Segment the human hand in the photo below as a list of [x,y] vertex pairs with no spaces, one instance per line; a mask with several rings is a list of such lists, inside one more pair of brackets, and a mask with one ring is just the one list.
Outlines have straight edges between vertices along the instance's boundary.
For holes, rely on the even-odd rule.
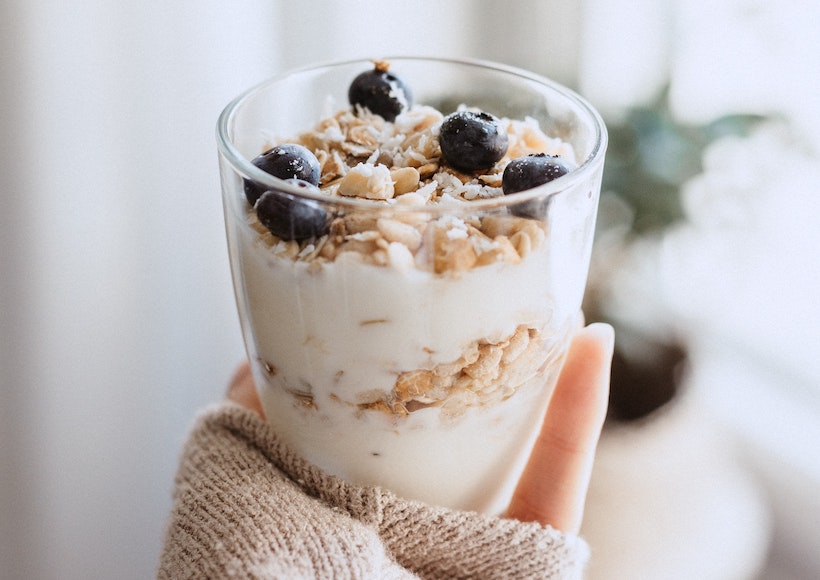
[[265,418],[264,411],[254,385],[252,374],[249,365],[246,360],[236,371],[229,385],[227,399],[239,404],[257,413],[261,418]]
[[[535,521],[566,532],[579,533],[594,456],[607,408],[610,368],[614,344],[614,333],[612,327],[606,324],[596,323],[579,330],[574,337],[555,389],[538,439],[505,516],[522,521]],[[227,398],[254,411],[264,418],[264,412],[256,392],[249,367],[246,362],[238,369],[231,382]]]
[[506,517],[524,521],[535,521],[566,532],[579,533],[596,449],[607,410],[611,364],[614,346],[614,330],[609,324],[594,323],[578,331],[573,339],[549,406],[537,441],[508,508]]

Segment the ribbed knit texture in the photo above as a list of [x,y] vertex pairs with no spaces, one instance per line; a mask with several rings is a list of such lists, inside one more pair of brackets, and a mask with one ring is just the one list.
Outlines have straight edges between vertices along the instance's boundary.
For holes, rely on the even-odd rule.
[[402,499],[381,488],[354,486],[327,474],[298,457],[279,442],[273,430],[255,414],[230,402],[206,410],[198,419],[185,446],[175,481],[174,497],[158,571],[159,579],[202,578],[364,578],[371,579],[432,578],[536,578],[579,579],[589,555],[588,546],[581,538],[540,525],[436,507]]

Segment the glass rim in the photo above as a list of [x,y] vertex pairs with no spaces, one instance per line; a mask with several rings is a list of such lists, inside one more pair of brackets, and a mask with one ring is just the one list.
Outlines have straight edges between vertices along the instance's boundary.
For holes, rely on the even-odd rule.
[[[544,76],[516,67],[482,59],[403,55],[382,57],[378,59],[362,58],[323,62],[289,70],[261,81],[242,92],[227,104],[218,117],[216,131],[218,149],[235,171],[243,177],[259,183],[273,190],[300,198],[338,207],[360,210],[440,214],[451,214],[455,212],[479,210],[491,210],[513,206],[535,199],[543,199],[556,196],[588,178],[589,174],[595,171],[605,155],[608,139],[607,129],[600,114],[588,101],[573,90]],[[332,196],[319,192],[312,192],[274,176],[253,165],[250,159],[244,156],[233,143],[230,136],[230,124],[234,116],[242,105],[265,87],[285,80],[296,75],[357,64],[372,64],[375,60],[384,60],[392,63],[409,62],[433,62],[482,69],[513,76],[542,85],[576,105],[588,116],[594,131],[594,143],[592,149],[573,171],[553,181],[512,195],[461,201],[457,204],[426,204],[421,206],[413,205],[387,204],[382,200],[373,200],[354,197]]]

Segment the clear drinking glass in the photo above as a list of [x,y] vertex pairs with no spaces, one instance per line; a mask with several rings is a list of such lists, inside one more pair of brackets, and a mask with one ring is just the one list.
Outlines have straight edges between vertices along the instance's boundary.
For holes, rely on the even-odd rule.
[[[439,505],[496,514],[504,511],[532,446],[579,315],[589,263],[606,145],[606,130],[597,112],[575,93],[551,81],[525,71],[484,62],[394,57],[389,68],[412,89],[415,102],[449,114],[460,105],[479,108],[500,118],[536,121],[547,135],[564,143],[562,150],[575,152],[577,170],[546,184],[514,195],[422,205],[413,196],[384,201],[317,194],[276,178],[255,167],[250,161],[273,144],[292,139],[347,105],[347,89],[354,76],[374,66],[366,60],[316,66],[279,76],[245,92],[227,107],[218,120],[218,143],[227,237],[240,320],[253,375],[268,420],[286,445],[319,467],[354,484],[385,486],[399,495]],[[324,210],[329,233],[303,241],[280,240],[259,226],[243,189],[249,179],[311,211]]]

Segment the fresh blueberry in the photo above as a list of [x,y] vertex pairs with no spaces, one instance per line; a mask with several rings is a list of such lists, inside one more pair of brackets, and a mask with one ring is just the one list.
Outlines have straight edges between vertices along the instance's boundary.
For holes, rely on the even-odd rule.
[[[282,144],[274,147],[256,157],[252,162],[255,166],[276,177],[285,180],[294,178],[307,182],[315,186],[319,184],[321,173],[319,161],[311,151],[302,145],[294,144]],[[268,188],[259,183],[246,179],[244,183],[244,192],[249,203],[252,207]]]
[[[318,203],[312,200],[298,198],[288,193],[272,190],[268,190],[261,195],[255,205],[255,209],[259,220],[271,233],[285,240],[302,240],[320,236],[327,232],[328,226],[328,214]],[[308,182],[297,179],[289,179],[288,182],[310,191],[319,192],[319,188]]]
[[412,94],[407,85],[395,75],[388,71],[389,64],[383,61],[375,62],[375,68],[359,74],[352,82],[349,88],[348,95],[349,102],[355,108],[360,107],[383,117],[386,121],[393,122],[398,114],[412,105]]
[[448,115],[441,124],[439,139],[442,155],[447,163],[454,168],[466,172],[472,172],[491,168],[507,152],[508,140],[506,132],[502,129],[497,118],[486,112],[460,111]]
[[504,194],[512,194],[539,186],[549,182],[570,172],[571,166],[559,156],[550,156],[544,153],[538,153],[516,158],[511,161],[505,169],[502,178],[502,186]]
[[[569,163],[559,157],[538,153],[516,158],[511,161],[505,169],[502,178],[502,190],[505,195],[521,192],[542,185],[569,173],[572,169]],[[528,201],[511,207],[509,211],[520,217],[541,218],[546,214],[547,199],[538,199]]]

